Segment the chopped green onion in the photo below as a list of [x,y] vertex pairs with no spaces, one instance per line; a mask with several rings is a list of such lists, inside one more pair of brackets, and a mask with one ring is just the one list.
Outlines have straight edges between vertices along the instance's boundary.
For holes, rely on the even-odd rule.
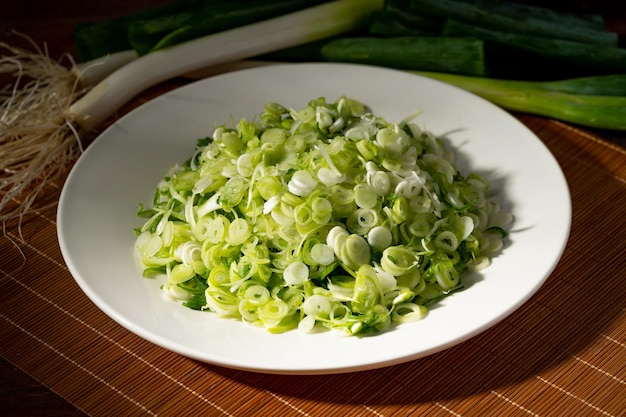
[[427,308],[425,306],[412,303],[404,303],[396,306],[392,315],[392,320],[395,322],[407,322],[416,321],[422,319],[427,312]]
[[283,272],[283,278],[288,285],[300,285],[307,281],[309,277],[309,269],[305,262],[297,261],[292,263],[285,268]]
[[335,259],[334,253],[331,248],[327,244],[319,243],[311,248],[311,259],[317,264],[326,266],[331,264]]
[[[193,159],[169,171],[157,187],[152,208],[140,207],[138,214],[146,223],[138,231],[135,247],[146,268],[145,275],[163,271],[169,278],[164,290],[168,298],[181,301],[190,308],[209,311],[278,332],[296,328],[309,333],[318,327],[342,330],[350,334],[384,330],[393,324],[418,320],[426,315],[426,306],[462,288],[462,271],[478,271],[490,265],[490,256],[502,249],[512,216],[488,198],[488,182],[472,172],[465,177],[453,163],[452,153],[444,147],[442,141],[408,120],[396,125],[365,111],[362,104],[343,96],[330,104],[324,97],[313,100],[299,110],[269,102],[257,123],[241,120],[232,128],[225,125],[215,128],[213,140],[200,140]],[[293,136],[292,144],[297,153],[283,149]]]
[[387,228],[383,226],[375,226],[368,232],[367,237],[369,245],[373,248],[381,251],[387,248],[391,245],[392,241],[392,235],[391,231]]

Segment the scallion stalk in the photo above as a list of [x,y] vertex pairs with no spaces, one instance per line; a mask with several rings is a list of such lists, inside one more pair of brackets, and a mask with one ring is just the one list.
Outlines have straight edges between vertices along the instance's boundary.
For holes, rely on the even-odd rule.
[[320,4],[329,0],[231,0],[227,1],[213,0],[202,0],[177,12],[131,22],[128,28],[128,37],[130,44],[140,56],[190,40],[215,33],[283,15]]
[[626,49],[620,48],[615,45],[597,44],[568,39],[551,38],[546,36],[537,36],[476,26],[450,19],[445,23],[444,36],[465,36],[474,37],[509,50],[524,54],[535,59],[540,58],[546,62],[556,62],[560,63],[564,71],[570,66],[579,68],[593,74],[617,72],[626,72]]
[[86,130],[94,128],[135,95],[147,88],[164,80],[206,67],[246,58],[340,34],[367,25],[370,12],[382,9],[383,0],[337,0],[289,14],[192,40],[169,48],[153,52],[129,63],[107,77],[69,108],[69,118]]
[[551,16],[551,10],[546,8],[542,14],[531,15],[529,8],[523,9],[518,6],[517,11],[509,10],[512,6],[507,6],[507,2],[482,2],[478,4],[460,0],[410,0],[410,8],[421,13],[443,17],[447,19],[457,20],[469,25],[477,27],[546,38],[568,40],[592,44],[616,47],[618,43],[618,37],[616,33],[608,32],[602,27],[598,28],[580,24],[572,24],[572,19],[568,20],[568,24],[562,24],[566,20],[564,16],[558,21],[551,21],[543,16]]
[[596,76],[557,81],[516,81],[428,72],[412,71],[411,72],[451,84],[476,94],[506,109],[549,117],[584,126],[612,130],[626,130],[626,74],[620,75]]
[[332,39],[328,39],[288,48],[269,54],[265,58],[271,60],[300,61],[316,60],[334,62],[347,62],[390,67],[400,69],[456,73],[470,75],[485,75],[487,71],[485,63],[483,40],[462,36],[457,37],[429,36],[399,36],[389,37],[367,36],[345,36]]

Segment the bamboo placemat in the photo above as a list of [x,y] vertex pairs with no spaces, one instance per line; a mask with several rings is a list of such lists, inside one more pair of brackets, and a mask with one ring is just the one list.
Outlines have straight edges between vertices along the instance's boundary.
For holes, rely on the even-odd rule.
[[[249,373],[196,362],[163,349],[132,334],[105,315],[82,293],[64,264],[57,241],[55,208],[42,209],[22,220],[7,223],[0,238],[0,355],[91,416],[177,415],[230,416],[526,416],[626,416],[626,253],[626,150],[588,132],[559,122],[527,115],[516,116],[542,139],[558,160],[570,185],[573,207],[571,236],[560,263],[541,289],[528,302],[498,325],[453,348],[406,364],[371,371],[327,376],[286,376]],[[54,203],[63,184],[57,183],[47,189],[46,198]],[[130,109],[161,91],[154,90],[131,102]]]

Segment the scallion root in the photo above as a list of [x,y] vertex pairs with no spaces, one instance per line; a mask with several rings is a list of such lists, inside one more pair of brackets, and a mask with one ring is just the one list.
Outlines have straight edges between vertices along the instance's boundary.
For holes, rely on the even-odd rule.
[[[67,109],[84,92],[78,85],[77,79],[70,69],[49,57],[47,51],[34,46],[34,52],[11,46],[0,41],[0,80],[10,79],[0,91],[0,222],[22,217],[36,207],[32,204],[45,187],[61,177],[82,151],[79,134],[66,117]],[[55,204],[49,202],[46,207]]]

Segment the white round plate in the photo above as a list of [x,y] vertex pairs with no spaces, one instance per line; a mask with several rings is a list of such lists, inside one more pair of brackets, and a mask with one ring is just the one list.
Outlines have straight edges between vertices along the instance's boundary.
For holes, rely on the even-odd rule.
[[[75,280],[90,299],[111,318],[134,333],[162,347],[200,361],[236,369],[279,374],[326,374],[371,369],[409,361],[449,348],[489,328],[521,306],[542,285],[557,264],[568,240],[571,218],[570,194],[560,167],[542,142],[511,115],[481,98],[441,82],[395,70],[359,65],[316,63],[267,66],[218,75],[172,91],[136,109],[106,130],[82,155],[67,179],[58,208],[58,235],[62,253]],[[471,287],[443,300],[422,321],[405,324],[386,332],[365,337],[348,336],[338,332],[270,334],[263,329],[229,319],[219,318],[212,313],[194,311],[163,298],[158,280],[142,278],[140,266],[135,262],[133,228],[143,223],[135,216],[140,203],[149,204],[156,186],[168,168],[191,157],[197,139],[212,134],[214,126],[244,117],[254,119],[269,101],[296,108],[306,105],[309,100],[324,96],[331,102],[343,95],[357,99],[388,120],[397,122],[418,110],[423,112],[415,121],[437,135],[445,137],[464,173],[478,172],[489,178],[497,201],[516,216],[506,248],[481,275],[464,277]]]

